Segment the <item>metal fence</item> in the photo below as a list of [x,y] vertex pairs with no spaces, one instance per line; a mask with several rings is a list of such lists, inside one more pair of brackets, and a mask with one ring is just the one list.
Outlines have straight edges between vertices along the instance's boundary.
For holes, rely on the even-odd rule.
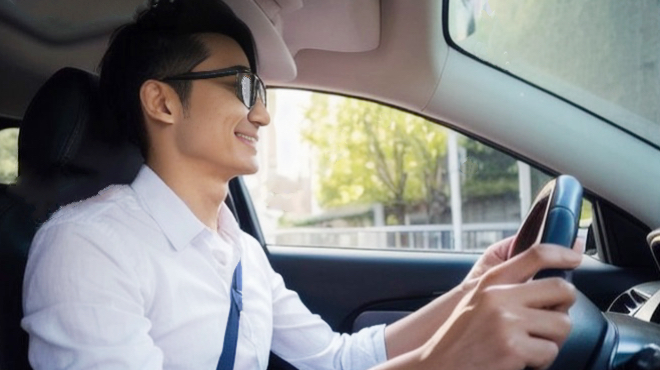
[[[454,233],[452,225],[410,225],[406,226],[393,226],[346,228],[300,228],[280,229],[266,236],[268,244],[291,246],[337,247],[350,248],[383,249],[424,250],[456,250],[454,240]],[[476,224],[462,224],[462,251],[480,252],[493,243],[504,238],[515,234],[519,226],[519,223],[474,223]]]

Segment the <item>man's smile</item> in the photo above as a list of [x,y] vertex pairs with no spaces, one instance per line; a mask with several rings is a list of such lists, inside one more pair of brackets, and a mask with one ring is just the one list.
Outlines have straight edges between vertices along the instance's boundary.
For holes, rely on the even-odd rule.
[[247,144],[254,147],[258,141],[258,137],[256,136],[252,136],[242,133],[240,133],[236,132],[235,134],[238,139]]

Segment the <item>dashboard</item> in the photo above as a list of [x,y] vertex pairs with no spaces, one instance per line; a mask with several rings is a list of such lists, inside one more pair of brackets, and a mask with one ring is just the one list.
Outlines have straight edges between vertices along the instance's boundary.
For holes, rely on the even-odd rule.
[[[660,347],[652,347],[660,345],[660,281],[641,284],[633,287],[621,294],[613,301],[605,315],[605,319],[611,323],[610,327],[614,328],[613,339],[613,358],[610,359],[612,368],[620,367],[637,354],[644,355],[641,351],[645,349],[646,357],[660,363]],[[649,367],[650,370],[658,367]]]

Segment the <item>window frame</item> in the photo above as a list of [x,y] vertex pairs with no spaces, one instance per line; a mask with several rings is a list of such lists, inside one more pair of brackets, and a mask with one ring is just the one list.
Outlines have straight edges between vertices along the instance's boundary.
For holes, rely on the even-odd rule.
[[[605,233],[603,237],[597,238],[594,233],[598,230],[604,230],[604,225],[616,224],[607,217],[596,217],[596,205],[607,205],[620,217],[636,226],[638,239],[648,227],[636,218],[600,197],[587,189],[584,189],[583,198],[592,203],[592,222],[588,232],[587,238],[597,252],[594,257],[605,263],[616,265],[618,260],[608,257],[622,255],[618,252],[619,247],[614,239],[619,234]],[[268,89],[278,89],[304,91],[314,93],[329,94],[346,98],[357,99],[381,105],[420,117],[432,123],[449,129],[509,156],[514,159],[526,163],[531,167],[552,177],[558,177],[559,173],[540,163],[517,153],[512,150],[450,123],[439,120],[390,103],[379,101],[371,98],[348,94],[344,92],[274,85],[270,85]],[[242,178],[237,178],[237,185],[230,186],[232,194],[236,203],[241,228],[257,239],[267,254],[269,246],[291,248],[316,248],[312,246],[279,246],[275,244],[267,244],[259,222],[259,218],[248,190]],[[389,251],[385,249],[321,247],[325,249],[341,249],[372,252],[397,252],[396,248]],[[442,250],[442,253],[451,254],[460,254],[465,252],[446,250]],[[640,267],[649,268],[649,264],[645,264]],[[638,253],[645,253],[638,248]],[[439,253],[436,251],[431,251],[427,253]],[[597,222],[600,226],[592,226]],[[400,252],[409,252],[407,249]]]

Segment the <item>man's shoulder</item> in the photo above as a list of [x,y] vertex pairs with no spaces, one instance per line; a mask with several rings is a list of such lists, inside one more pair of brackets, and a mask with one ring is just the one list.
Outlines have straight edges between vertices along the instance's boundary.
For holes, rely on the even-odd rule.
[[108,218],[120,220],[129,213],[137,211],[140,209],[133,191],[129,185],[111,185],[102,190],[96,195],[86,199],[66,205],[58,209],[41,228],[48,228],[63,224],[85,224],[89,226],[95,223],[104,223],[108,221]]

